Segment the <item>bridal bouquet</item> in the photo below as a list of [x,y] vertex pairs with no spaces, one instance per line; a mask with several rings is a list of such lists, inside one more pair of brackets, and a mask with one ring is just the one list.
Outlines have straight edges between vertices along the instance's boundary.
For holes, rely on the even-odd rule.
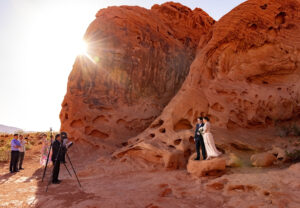
[[201,126],[198,130],[197,135],[201,135],[200,134],[202,135],[204,132],[204,128],[202,127]]

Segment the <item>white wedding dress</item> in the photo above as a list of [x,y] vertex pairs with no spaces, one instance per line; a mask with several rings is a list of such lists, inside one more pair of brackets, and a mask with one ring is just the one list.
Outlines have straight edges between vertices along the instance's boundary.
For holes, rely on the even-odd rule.
[[222,153],[218,151],[215,145],[215,144],[212,133],[211,132],[211,126],[209,122],[206,122],[206,123],[203,128],[203,135],[205,147],[206,148],[207,158],[216,157],[217,157],[222,154]]

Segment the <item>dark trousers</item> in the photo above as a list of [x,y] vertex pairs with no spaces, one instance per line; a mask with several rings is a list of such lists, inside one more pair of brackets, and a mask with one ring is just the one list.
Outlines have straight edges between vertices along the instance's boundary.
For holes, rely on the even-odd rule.
[[13,172],[18,171],[17,165],[18,163],[19,155],[19,151],[11,151],[11,156],[10,167],[10,171]]
[[24,158],[25,152],[19,152],[19,157],[18,164],[20,170],[22,167],[23,162]]
[[206,159],[206,151],[203,138],[201,135],[200,137],[196,137],[195,140],[196,145],[197,159],[200,159],[200,147],[201,145],[201,150],[203,158],[203,160]]
[[58,180],[59,173],[60,169],[60,161],[55,161],[57,162],[52,162],[54,163],[53,172],[52,178],[52,182],[57,182]]

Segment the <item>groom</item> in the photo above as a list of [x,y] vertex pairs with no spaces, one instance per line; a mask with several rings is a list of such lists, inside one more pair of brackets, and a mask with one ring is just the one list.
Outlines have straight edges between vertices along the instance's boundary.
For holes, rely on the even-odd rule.
[[200,160],[200,147],[201,145],[201,149],[203,158],[204,161],[206,158],[206,151],[203,138],[201,132],[200,134],[199,128],[203,127],[204,125],[202,116],[201,118],[200,116],[197,120],[197,121],[194,139],[195,140],[197,156],[194,160]]

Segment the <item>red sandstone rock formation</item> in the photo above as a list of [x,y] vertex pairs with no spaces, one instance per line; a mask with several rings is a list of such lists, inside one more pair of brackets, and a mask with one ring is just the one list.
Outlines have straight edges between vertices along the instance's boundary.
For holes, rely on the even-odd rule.
[[88,56],[77,57],[68,81],[68,87],[60,115],[61,123],[61,130],[67,131],[74,139],[81,139],[94,143],[102,142],[113,143],[121,143],[143,131],[161,112],[164,107],[177,92],[188,74],[190,65],[194,59],[199,39],[213,26],[214,20],[200,9],[193,10],[176,3],[167,3],[160,5],[155,5],[149,10],[143,8],[126,6],[116,7],[111,7],[99,11],[85,34],[85,39],[89,44]]
[[251,157],[252,165],[258,167],[267,167],[273,165],[273,163],[278,159],[271,153],[265,152],[267,153],[261,153],[252,155]]
[[187,172],[195,176],[200,177],[210,175],[210,176],[215,175],[222,175],[222,174],[226,168],[226,159],[224,158],[216,158],[209,160],[202,160],[198,161],[193,159],[196,157],[196,154],[193,154],[189,159],[187,166]]
[[[235,8],[216,23],[208,35],[200,40],[197,56],[191,66],[190,72],[180,90],[177,94],[165,108],[160,116],[141,134],[131,139],[128,146],[115,153],[116,157],[133,152],[146,158],[156,158],[155,162],[163,164],[168,167],[166,158],[174,157],[172,153],[179,155],[178,150],[187,158],[193,150],[193,126],[198,115],[209,115],[212,120],[213,126],[230,129],[239,127],[248,128],[266,127],[272,125],[278,121],[296,119],[300,116],[300,3],[296,0],[285,0],[281,1],[271,0],[250,0]],[[217,137],[215,142],[219,143]]]

